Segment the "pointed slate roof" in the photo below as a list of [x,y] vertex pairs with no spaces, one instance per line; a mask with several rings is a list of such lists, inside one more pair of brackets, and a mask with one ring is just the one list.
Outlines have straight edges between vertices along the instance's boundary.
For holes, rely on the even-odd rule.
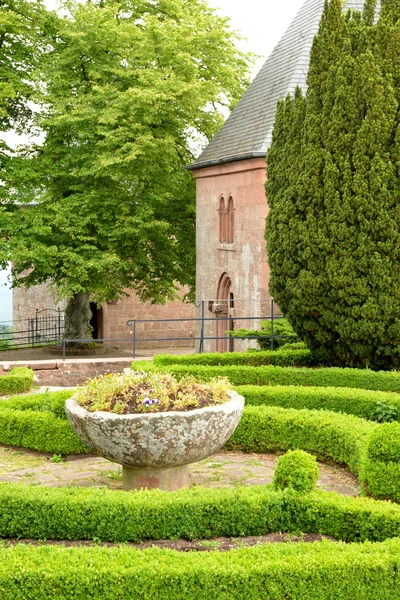
[[[314,37],[318,29],[324,6],[324,0],[306,0],[296,17],[246,92],[220,130],[211,141],[194,164],[188,167],[192,170],[208,166],[256,157],[264,157],[271,142],[276,110],[277,101],[286,97],[288,93],[293,93],[298,85],[305,92],[309,63],[310,53]],[[362,10],[365,0],[348,0],[344,8]]]

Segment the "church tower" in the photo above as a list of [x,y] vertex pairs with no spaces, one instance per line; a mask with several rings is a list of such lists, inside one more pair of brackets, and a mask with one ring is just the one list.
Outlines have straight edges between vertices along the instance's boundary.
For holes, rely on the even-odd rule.
[[[219,335],[234,325],[236,329],[243,327],[257,329],[259,322],[238,321],[238,317],[257,316],[267,317],[271,308],[269,289],[269,270],[264,237],[265,221],[268,211],[268,204],[265,192],[266,170],[265,156],[272,140],[277,101],[294,92],[298,85],[305,92],[311,47],[319,26],[325,0],[306,0],[293,22],[223,126],[194,164],[189,166],[196,180],[197,198],[197,253],[196,296],[198,300],[211,299],[207,306],[207,317],[214,315],[228,320],[207,324],[208,337]],[[228,340],[210,341],[204,346],[207,351],[229,351]],[[348,0],[344,8],[362,10],[364,0]]]

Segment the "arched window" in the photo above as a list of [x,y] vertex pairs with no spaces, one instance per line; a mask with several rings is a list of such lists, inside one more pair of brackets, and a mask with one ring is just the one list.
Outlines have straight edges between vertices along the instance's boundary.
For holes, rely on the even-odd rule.
[[227,221],[226,216],[225,200],[223,196],[220,197],[218,213],[219,211],[219,239],[220,243],[226,243],[227,239]]
[[232,196],[230,196],[228,202],[227,219],[227,243],[233,243],[234,241],[234,204]]

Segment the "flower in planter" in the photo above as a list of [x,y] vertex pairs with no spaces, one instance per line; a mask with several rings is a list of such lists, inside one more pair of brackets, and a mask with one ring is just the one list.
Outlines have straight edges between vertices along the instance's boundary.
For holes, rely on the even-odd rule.
[[133,372],[128,375],[116,374],[97,377],[88,383],[77,395],[77,402],[89,412],[102,411],[124,414],[150,412],[187,411],[223,403],[229,400],[227,390],[231,387],[228,380],[224,378],[215,379],[207,383],[197,382],[194,377],[185,377],[178,380],[172,375],[153,371],[149,373],[143,372]]

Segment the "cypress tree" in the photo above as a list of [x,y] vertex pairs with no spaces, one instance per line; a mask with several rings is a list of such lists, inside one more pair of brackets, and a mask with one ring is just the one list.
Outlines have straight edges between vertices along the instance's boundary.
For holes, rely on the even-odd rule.
[[[301,124],[297,126],[292,142],[299,155],[292,163],[285,129],[293,119],[280,105],[272,145],[267,157],[268,169],[267,194],[271,209],[267,222],[266,236],[271,270],[270,291],[298,333],[320,361],[330,364],[390,368],[400,365],[400,206],[399,201],[400,123],[399,6],[395,0],[383,0],[380,21],[374,26],[375,2],[367,1],[364,13],[342,13],[340,0],[332,0],[326,4],[319,31],[312,49],[307,93],[303,103]],[[300,105],[298,92],[293,100],[288,99],[284,105]],[[285,170],[283,186],[276,176]]]

